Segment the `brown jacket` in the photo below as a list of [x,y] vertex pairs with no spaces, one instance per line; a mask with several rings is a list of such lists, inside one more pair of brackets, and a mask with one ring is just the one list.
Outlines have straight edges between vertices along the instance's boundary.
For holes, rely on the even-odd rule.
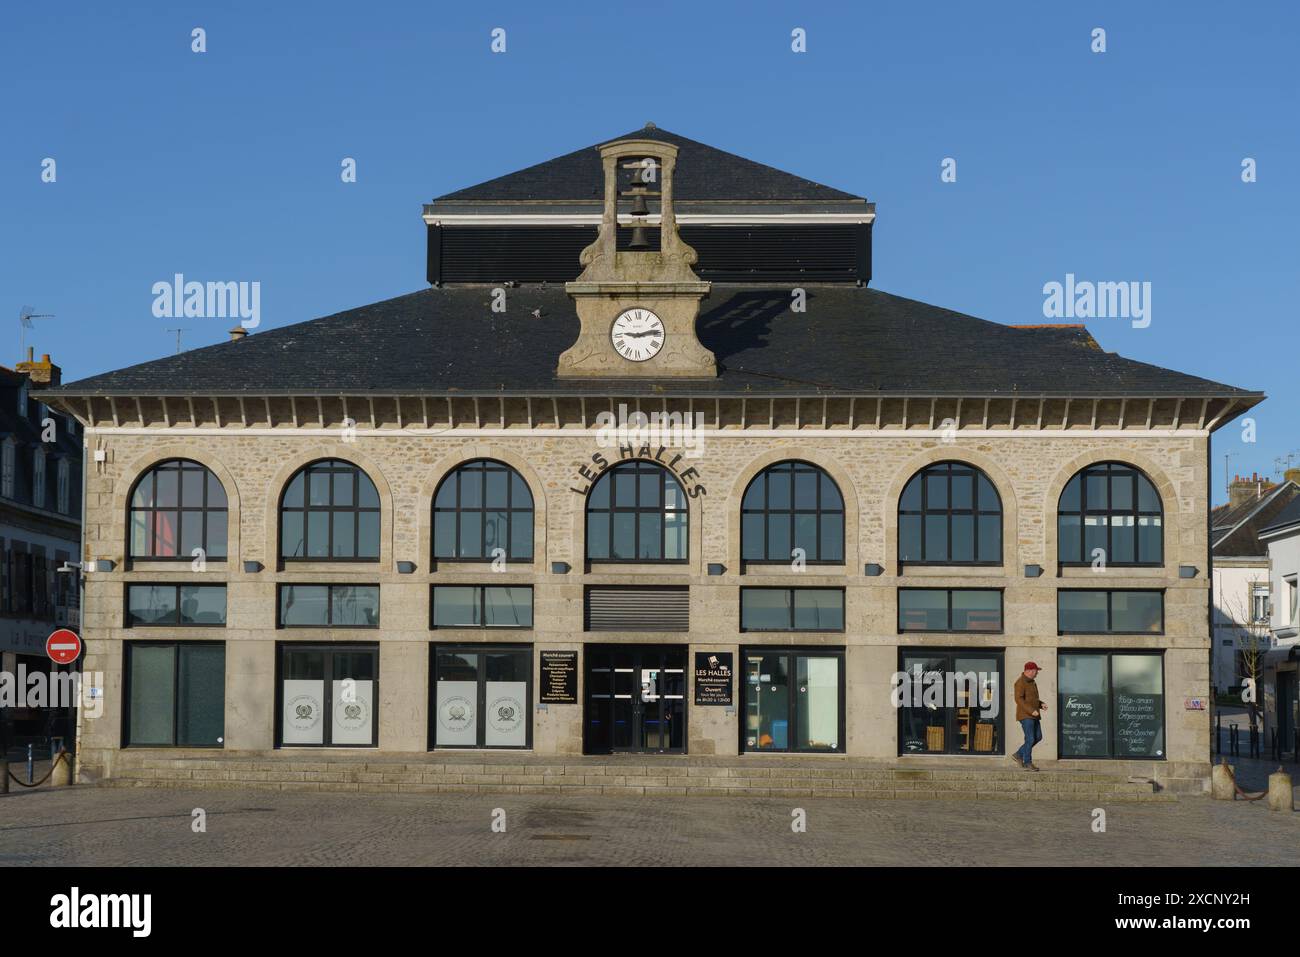
[[1014,697],[1016,705],[1016,721],[1035,717],[1034,712],[1039,711],[1041,702],[1035,680],[1028,678],[1022,673],[1016,681],[1014,687]]

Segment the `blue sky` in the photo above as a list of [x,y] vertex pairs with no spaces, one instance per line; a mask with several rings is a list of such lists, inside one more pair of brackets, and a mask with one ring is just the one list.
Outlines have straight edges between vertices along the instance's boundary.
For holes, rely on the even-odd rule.
[[[1152,325],[1138,330],[1122,319],[1092,319],[1088,326],[1107,350],[1271,395],[1256,413],[1258,442],[1245,444],[1235,423],[1215,437],[1213,480],[1220,500],[1225,451],[1234,471],[1273,472],[1275,457],[1300,449],[1297,309],[1300,134],[1296,59],[1300,6],[1279,1],[1240,8],[1214,3],[626,3],[182,2],[6,4],[0,16],[0,210],[0,363],[19,358],[18,310],[26,303],[58,318],[39,321],[27,341],[62,365],[68,380],[171,353],[181,324],[186,348],[223,340],[229,321],[155,319],[151,285],[180,271],[191,278],[260,281],[264,327],[287,324],[424,288],[423,201],[636,128],[647,122],[876,201],[874,287],[1002,322],[1042,322],[1043,284],[1072,273],[1081,279],[1152,282]],[[340,182],[341,158],[357,159],[358,182]],[[207,30],[207,53],[190,52],[193,27]],[[940,182],[940,162],[957,159],[957,183]],[[492,28],[506,29],[507,53],[490,52]],[[1258,182],[1241,182],[1242,158],[1257,160]],[[1090,52],[1092,28],[1106,29],[1107,52]],[[807,30],[807,53],[790,51],[793,28]],[[57,160],[57,182],[40,182],[43,158]]]

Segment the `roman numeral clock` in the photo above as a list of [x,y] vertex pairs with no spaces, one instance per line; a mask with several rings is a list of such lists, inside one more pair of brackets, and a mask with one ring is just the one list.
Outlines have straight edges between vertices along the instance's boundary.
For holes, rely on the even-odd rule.
[[[716,377],[716,357],[699,342],[695,327],[701,300],[709,294],[710,284],[700,280],[691,267],[697,260],[696,252],[680,239],[673,210],[672,187],[677,147],[654,140],[621,140],[599,147],[604,175],[604,207],[597,239],[580,254],[584,272],[565,289],[574,300],[581,326],[577,341],[559,357],[557,374],[562,377]],[[657,221],[660,234],[657,250],[649,235]]]

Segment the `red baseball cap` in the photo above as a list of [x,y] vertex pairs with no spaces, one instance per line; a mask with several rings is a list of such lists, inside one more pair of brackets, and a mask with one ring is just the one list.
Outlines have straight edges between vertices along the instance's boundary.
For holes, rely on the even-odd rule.
[[1025,663],[1022,671],[1027,672],[1031,670],[1036,671],[1041,670],[1037,664],[1033,660]]

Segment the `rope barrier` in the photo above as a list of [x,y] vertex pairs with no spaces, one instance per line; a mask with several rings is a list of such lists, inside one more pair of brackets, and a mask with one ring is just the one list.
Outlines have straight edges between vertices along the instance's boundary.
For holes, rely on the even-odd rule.
[[65,749],[61,749],[51,765],[45,776],[38,781],[29,784],[21,780],[9,769],[8,775],[16,783],[23,787],[33,788],[39,786],[49,779],[60,762],[68,759],[68,753]]

